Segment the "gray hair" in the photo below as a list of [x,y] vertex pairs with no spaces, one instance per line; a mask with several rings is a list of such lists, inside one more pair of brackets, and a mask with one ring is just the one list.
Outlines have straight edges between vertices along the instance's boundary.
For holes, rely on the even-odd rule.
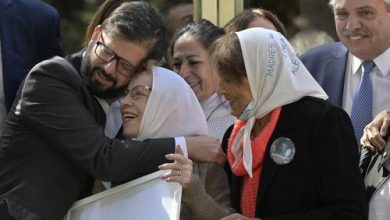
[[[390,0],[383,0],[386,5],[387,11],[390,12]],[[333,8],[335,4],[335,1],[337,0],[330,0],[329,3],[330,7]]]

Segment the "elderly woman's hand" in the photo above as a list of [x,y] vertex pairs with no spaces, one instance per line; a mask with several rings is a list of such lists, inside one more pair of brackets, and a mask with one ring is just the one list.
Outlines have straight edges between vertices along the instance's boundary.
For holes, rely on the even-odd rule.
[[176,182],[180,183],[183,187],[186,187],[190,185],[192,176],[193,166],[192,161],[189,159],[184,157],[182,150],[180,146],[177,146],[175,154],[169,154],[165,156],[169,160],[174,160],[174,162],[172,163],[168,163],[160,165],[159,168],[161,170],[170,170],[170,172],[166,173],[162,178],[166,180],[168,182]]
[[390,126],[390,110],[385,110],[380,113],[375,117],[373,121],[366,126],[364,130],[364,133],[360,141],[363,146],[372,151],[379,150],[377,151],[382,151],[384,146],[385,146],[386,142],[383,137],[387,134],[389,126]]
[[223,218],[220,220],[260,220],[262,219],[256,218],[249,218],[237,213],[230,215]]

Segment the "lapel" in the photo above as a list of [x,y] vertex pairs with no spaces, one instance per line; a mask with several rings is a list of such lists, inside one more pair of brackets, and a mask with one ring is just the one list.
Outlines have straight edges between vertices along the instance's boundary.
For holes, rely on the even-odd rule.
[[270,156],[270,147],[275,140],[280,137],[289,137],[288,133],[291,129],[292,124],[291,124],[289,119],[291,116],[293,108],[289,107],[295,105],[288,105],[282,107],[281,113],[278,121],[274,131],[267,145],[267,148],[264,160],[263,168],[260,181],[260,189],[258,193],[257,204],[261,204],[262,197],[267,189],[271,184],[275,176],[280,168],[280,166],[273,161]]
[[66,56],[65,59],[67,61],[65,65],[69,65],[74,69],[74,73],[77,77],[83,84],[83,88],[84,96],[88,98],[86,98],[84,103],[91,112],[99,125],[105,126],[106,119],[106,115],[103,109],[103,108],[97,99],[90,91],[86,85],[85,80],[86,80],[86,76],[81,73],[81,65],[83,57],[83,54],[85,50],[84,49],[76,53],[72,54]]
[[330,55],[326,57],[326,64],[323,73],[325,75],[324,79],[323,88],[329,97],[329,101],[334,104],[340,107],[342,106],[343,93],[344,87],[344,81],[346,72],[346,68],[348,59],[348,52],[346,47],[342,43],[338,42],[328,51]]

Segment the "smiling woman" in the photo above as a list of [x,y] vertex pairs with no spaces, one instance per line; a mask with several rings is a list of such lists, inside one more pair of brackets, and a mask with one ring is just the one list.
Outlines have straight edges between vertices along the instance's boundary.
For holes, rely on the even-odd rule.
[[123,119],[123,135],[128,138],[135,138],[139,137],[141,124],[143,116],[150,94],[150,90],[145,88],[152,88],[152,74],[146,71],[137,76],[130,84],[126,90],[124,98],[121,101],[121,111]]
[[121,101],[121,111],[124,121],[124,136],[141,140],[153,137],[153,138],[177,136],[190,135],[206,135],[208,131],[202,110],[194,94],[189,86],[178,76],[165,68],[154,67],[136,75],[127,88],[126,94]]
[[[182,78],[173,72],[163,68],[157,67],[153,68],[136,75],[129,85],[125,96],[121,101],[121,111],[123,118],[123,133],[125,137],[140,140],[144,140],[150,138],[161,138],[175,136],[202,135],[206,135],[208,132],[206,121],[200,105],[193,91]],[[229,200],[229,190],[225,172],[222,168],[210,163],[203,163],[193,162],[193,174],[190,182],[181,182],[184,188],[183,193],[182,204],[181,219],[219,219],[231,212]],[[188,174],[188,169],[183,169],[191,163],[187,161],[188,162],[179,164],[178,173],[184,178],[184,174]]]
[[229,114],[230,110],[229,106],[225,98],[217,93],[217,89],[219,81],[219,75],[212,70],[209,60],[208,48],[213,41],[224,35],[224,30],[216,26],[209,21],[204,19],[201,19],[190,23],[186,26],[176,32],[172,41],[171,48],[173,59],[173,70],[183,77],[186,82],[191,86],[202,106],[202,108],[206,117],[208,127],[211,135],[222,140],[223,135],[228,127],[234,122],[235,118]]
[[[266,219],[347,219],[362,220],[367,219],[366,195],[356,158],[356,143],[349,117],[345,112],[325,101],[328,97],[300,61],[286,38],[277,32],[262,28],[252,28],[242,31],[228,34],[215,41],[210,50],[212,63],[221,78],[220,91],[229,101],[234,115],[240,118],[234,124],[231,134],[225,135],[224,146],[227,150],[231,174],[230,178],[233,207],[246,217]],[[225,219],[247,219],[237,214]],[[328,163],[331,157],[333,163]]]

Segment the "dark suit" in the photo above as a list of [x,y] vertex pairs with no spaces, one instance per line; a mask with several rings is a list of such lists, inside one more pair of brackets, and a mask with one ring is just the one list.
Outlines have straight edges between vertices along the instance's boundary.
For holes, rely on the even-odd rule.
[[[343,101],[344,86],[345,80],[346,70],[348,62],[348,49],[340,42],[335,42],[337,43],[326,44],[315,48],[307,52],[300,57],[303,63],[312,75],[317,81],[328,95],[330,102],[337,106],[342,107]],[[365,171],[370,161],[372,154],[366,149],[361,149],[361,160],[360,165],[363,176],[365,175]]]
[[[0,199],[6,206],[13,217],[17,219],[37,219],[60,220],[75,201],[91,194],[94,177],[101,180],[123,182],[156,171],[159,164],[168,162],[163,155],[174,152],[174,138],[149,140],[142,142],[127,140],[123,142],[115,139],[108,139],[104,134],[105,114],[95,97],[90,93],[79,74],[68,61],[62,58],[57,57],[41,62],[32,69],[18,92],[17,98],[7,117],[3,137],[0,142]],[[72,56],[72,63],[79,63],[81,56]],[[24,88],[20,109],[16,105],[21,97],[22,88]]]
[[53,7],[35,0],[0,0],[0,35],[2,59],[5,102],[8,111],[13,102],[17,90],[20,84],[23,79],[34,65],[43,60],[50,58],[55,55],[63,56],[63,51],[60,45],[59,15]]
[[[256,209],[256,216],[264,220],[329,220],[333,219],[348,220],[360,220],[367,219],[367,205],[364,184],[359,172],[355,140],[351,123],[346,113],[340,109],[331,105],[325,101],[310,97],[306,97],[298,101],[283,107],[275,129],[267,145],[258,194]],[[270,146],[278,137],[287,137],[294,142],[296,151],[294,159],[288,165],[278,165],[270,158]],[[231,174],[230,178],[231,186],[232,204],[240,211],[240,205],[241,178]],[[227,144],[226,136],[223,145]]]
[[348,49],[340,42],[335,43],[327,44],[315,48],[307,52],[300,57],[302,62],[328,95],[331,103],[337,106],[342,107],[345,74],[348,58]]

